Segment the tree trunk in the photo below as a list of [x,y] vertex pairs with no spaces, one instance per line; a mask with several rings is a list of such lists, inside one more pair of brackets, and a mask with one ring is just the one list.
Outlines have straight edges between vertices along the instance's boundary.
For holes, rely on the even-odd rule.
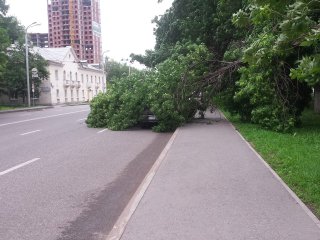
[[314,89],[314,110],[316,113],[320,113],[320,84],[319,84],[315,86]]

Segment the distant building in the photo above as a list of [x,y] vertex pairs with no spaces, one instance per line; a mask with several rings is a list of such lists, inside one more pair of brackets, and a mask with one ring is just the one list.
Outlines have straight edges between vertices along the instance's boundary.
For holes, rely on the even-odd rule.
[[100,63],[102,58],[101,28],[100,9],[100,0],[47,0],[48,12],[49,36],[49,47],[54,48],[72,46],[78,58],[82,60],[86,60],[90,63]]
[[40,97],[36,104],[46,105],[50,105],[85,102],[92,100],[92,98],[101,92],[106,92],[106,80],[104,71],[78,59],[74,51],[71,47],[65,47],[63,48],[34,48],[34,52],[39,53],[49,64],[48,68],[49,74],[49,78],[43,81],[40,87]]
[[48,37],[48,33],[28,33],[29,39],[32,43],[33,46],[38,47],[45,48],[49,47]]

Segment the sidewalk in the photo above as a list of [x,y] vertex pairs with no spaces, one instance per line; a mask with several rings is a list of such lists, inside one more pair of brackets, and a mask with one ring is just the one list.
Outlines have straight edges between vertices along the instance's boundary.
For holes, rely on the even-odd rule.
[[241,240],[320,240],[320,227],[319,222],[315,217],[286,187],[240,136],[231,124],[224,120],[210,124],[202,122],[189,124],[181,128],[155,176],[133,215],[130,219],[120,240]]
[[39,111],[44,109],[53,108],[53,106],[36,106],[34,107],[30,107],[18,108],[7,110],[0,110],[0,114],[3,113],[21,112],[26,111]]

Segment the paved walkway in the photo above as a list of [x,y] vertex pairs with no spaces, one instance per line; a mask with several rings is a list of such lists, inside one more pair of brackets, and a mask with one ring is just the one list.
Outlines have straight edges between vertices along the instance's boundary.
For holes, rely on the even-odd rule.
[[137,208],[128,223],[120,240],[240,240],[320,240],[320,226],[318,221],[286,188],[259,157],[240,136],[226,120],[211,124],[201,123],[194,123],[181,127],[168,153]]

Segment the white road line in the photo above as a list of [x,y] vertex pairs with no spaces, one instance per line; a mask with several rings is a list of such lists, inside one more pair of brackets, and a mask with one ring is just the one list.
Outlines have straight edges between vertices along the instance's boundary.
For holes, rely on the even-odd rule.
[[4,171],[0,172],[0,176],[2,176],[11,172],[25,166],[37,161],[41,159],[40,158],[36,158],[31,160],[30,160],[26,162],[15,166]]
[[42,131],[40,130],[34,130],[36,131],[32,131],[20,134],[20,136],[28,135],[34,133]]
[[13,122],[2,124],[0,124],[0,128],[1,127],[9,125],[12,125],[20,123],[28,122],[38,120],[50,118],[66,115],[75,114],[75,113],[86,112],[90,110],[80,110],[82,111],[78,111],[66,113],[53,115],[48,116],[44,117],[40,117],[31,119],[24,120]]
[[81,118],[83,119],[79,119],[76,121],[82,121],[88,119],[86,118]]
[[108,130],[109,129],[104,129],[98,132],[97,133],[99,134],[104,132]]

